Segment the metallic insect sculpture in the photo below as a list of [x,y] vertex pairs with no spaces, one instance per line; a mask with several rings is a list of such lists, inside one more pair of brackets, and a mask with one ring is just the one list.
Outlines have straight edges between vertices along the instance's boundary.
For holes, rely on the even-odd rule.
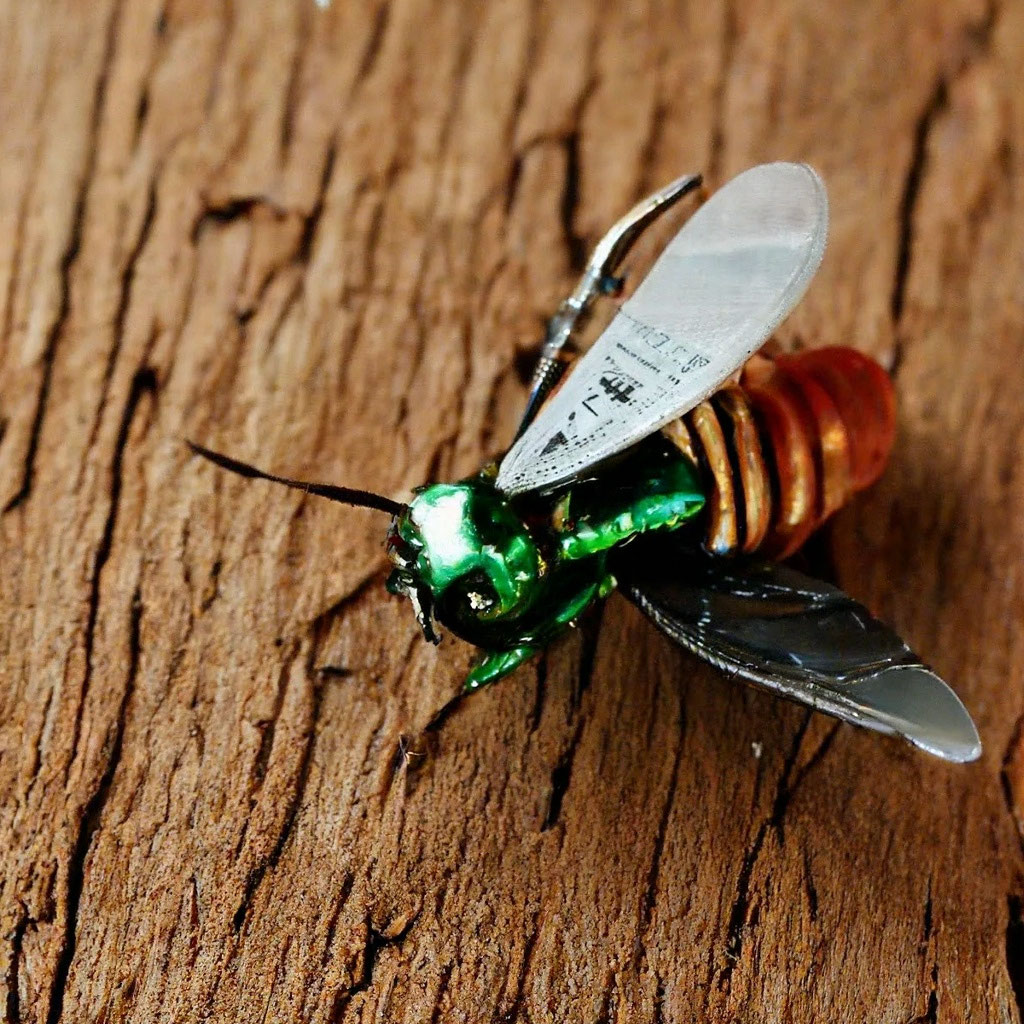
[[822,258],[827,230],[827,198],[820,177],[806,165],[775,163],[751,168],[724,186],[695,212],[567,377],[574,339],[597,297],[622,288],[615,271],[645,226],[701,183],[698,176],[683,177],[642,202],[612,228],[596,249],[579,284],[550,321],[518,437],[502,460],[466,480],[421,486],[407,505],[357,490],[280,478],[193,444],[193,450],[224,468],[391,514],[389,591],[409,596],[425,638],[437,643],[436,621],[483,651],[466,684],[475,690],[509,673],[581,618],[587,608],[617,586],[677,643],[730,675],[858,725],[900,735],[935,756],[966,762],[980,755],[978,732],[957,696],[902,640],[843,592],[780,563],[855,492],[873,483],[884,467],[895,434],[894,400],[889,378],[873,360],[847,347],[771,356],[759,351],[805,291]]

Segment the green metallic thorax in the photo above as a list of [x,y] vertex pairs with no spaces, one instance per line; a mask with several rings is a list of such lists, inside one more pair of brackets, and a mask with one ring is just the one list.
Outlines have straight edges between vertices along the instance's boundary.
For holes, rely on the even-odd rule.
[[509,504],[499,498],[490,486],[479,477],[461,483],[432,485],[420,491],[411,504],[408,514],[399,522],[398,533],[416,552],[415,570],[436,598],[460,579],[468,579],[478,574],[489,582],[494,592],[488,598],[494,602],[480,611],[483,618],[492,619],[514,612],[528,596],[545,568],[538,547]]
[[487,471],[458,483],[430,485],[420,489],[404,513],[394,519],[388,548],[396,567],[389,580],[389,589],[413,597],[426,636],[433,638],[432,617],[485,652],[484,660],[472,671],[466,685],[473,690],[508,673],[576,621],[594,600],[607,594],[615,584],[606,567],[608,551],[649,530],[676,528],[698,513],[706,500],[696,470],[684,456],[653,442],[607,470],[552,495],[511,498],[497,491]]

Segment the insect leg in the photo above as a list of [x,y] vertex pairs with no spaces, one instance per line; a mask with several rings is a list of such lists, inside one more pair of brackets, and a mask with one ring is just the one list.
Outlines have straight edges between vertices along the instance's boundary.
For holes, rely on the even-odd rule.
[[608,231],[595,248],[575,289],[549,321],[541,353],[532,378],[529,397],[516,437],[520,436],[533,419],[545,399],[563,375],[568,364],[564,354],[570,343],[573,332],[584,323],[595,298],[601,294],[611,294],[618,291],[622,283],[615,272],[642,232],[659,216],[702,183],[701,175],[688,175],[679,178],[644,199],[634,207]]
[[486,653],[482,661],[471,670],[466,680],[464,688],[466,692],[471,692],[489,685],[506,675],[538,653],[542,647],[531,644],[523,644],[507,650]]

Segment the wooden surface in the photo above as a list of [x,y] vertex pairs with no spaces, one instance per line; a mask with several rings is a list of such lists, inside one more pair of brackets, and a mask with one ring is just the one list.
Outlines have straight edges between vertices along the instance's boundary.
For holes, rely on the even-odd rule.
[[[197,0],[4,2],[0,11],[0,966],[7,1021],[1018,1021],[1024,989],[1024,754],[1019,717],[1024,709],[1024,305],[1024,5],[973,2],[605,3],[290,2],[205,4]],[[186,455],[185,435],[277,469],[402,495],[422,481],[466,473],[508,443],[523,397],[528,352],[597,235],[642,193],[685,171],[704,170],[715,184],[753,161],[809,159],[828,180],[834,218],[825,266],[781,340],[856,344],[895,368],[902,425],[892,470],[817,543],[816,560],[892,622],[954,683],[981,725],[982,762],[956,768],[729,683],[674,648],[617,596],[594,625],[492,690],[453,704],[471,652],[448,638],[437,651],[418,639],[408,606],[383,592],[382,517],[228,477]]]

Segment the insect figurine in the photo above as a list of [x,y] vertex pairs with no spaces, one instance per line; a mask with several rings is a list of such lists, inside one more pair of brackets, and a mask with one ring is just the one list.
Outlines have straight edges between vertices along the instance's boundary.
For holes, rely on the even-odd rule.
[[409,597],[426,640],[438,642],[437,622],[482,651],[465,685],[476,690],[506,675],[555,639],[616,586],[675,642],[730,675],[860,726],[903,736],[918,747],[951,761],[970,761],[981,754],[977,731],[957,696],[899,637],[843,592],[781,563],[851,495],[874,481],[885,465],[895,432],[894,399],[889,377],[874,361],[850,348],[824,348],[787,356],[760,350],[805,292],[823,257],[829,216],[824,185],[814,170],[804,164],[774,163],[751,168],[727,183],[697,208],[590,348],[566,371],[581,328],[599,295],[619,292],[621,261],[648,224],[701,184],[699,176],[684,176],[640,203],[599,242],[577,287],[550,320],[519,432],[505,456],[466,480],[422,486],[407,505],[364,491],[279,477],[194,444],[192,450],[226,469],[392,515],[386,546],[393,565],[387,589]]

